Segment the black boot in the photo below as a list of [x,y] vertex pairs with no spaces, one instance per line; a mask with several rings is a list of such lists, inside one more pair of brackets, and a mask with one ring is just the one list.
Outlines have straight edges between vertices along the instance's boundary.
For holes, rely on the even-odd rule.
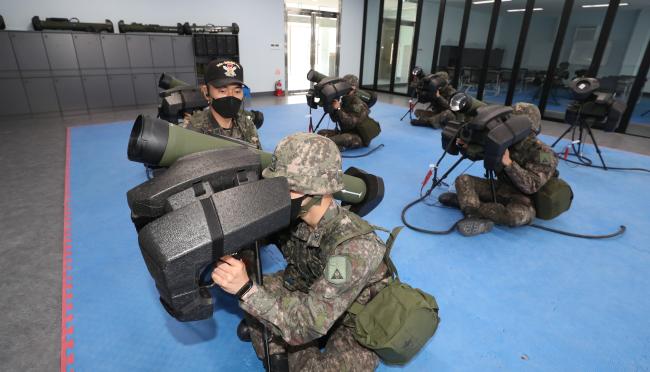
[[[269,360],[270,358],[270,371],[267,370],[267,372],[288,372],[289,370],[288,357],[288,353],[279,353],[277,354],[271,354]],[[265,368],[267,368],[266,366],[265,364]]]
[[447,192],[440,194],[438,197],[438,201],[445,206],[460,209],[460,207],[457,194],[453,192]]
[[237,335],[240,340],[244,342],[251,342],[250,328],[249,327],[245,319],[242,319],[237,327]]
[[426,121],[419,119],[415,118],[417,119],[411,119],[410,124],[414,126],[427,127],[431,127],[431,124]]

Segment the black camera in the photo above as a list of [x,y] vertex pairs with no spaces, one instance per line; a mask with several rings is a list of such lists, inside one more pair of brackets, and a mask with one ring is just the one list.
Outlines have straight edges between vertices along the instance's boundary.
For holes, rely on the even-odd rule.
[[[337,100],[346,95],[355,88],[343,79],[338,77],[330,77],[314,70],[310,70],[307,75],[307,79],[315,84],[308,92],[306,96],[309,107],[316,110],[319,107],[323,107],[324,111],[329,113],[332,101]],[[367,107],[372,107],[377,102],[377,97],[374,93],[356,89],[355,94],[369,106]]]
[[[466,122],[448,121],[442,132],[442,146],[445,151],[453,155],[461,153],[472,161],[483,160],[485,169],[495,171],[501,171],[501,159],[507,148],[526,138],[532,131],[532,124],[529,118],[523,115],[512,115],[512,107],[497,105],[488,105],[476,109],[477,115]],[[458,146],[461,141],[466,146]]]
[[575,125],[580,119],[589,127],[606,131],[615,131],[619,124],[627,105],[622,101],[614,98],[614,94],[600,90],[600,83],[596,78],[582,77],[574,79],[570,84],[570,87],[574,100],[567,108],[565,114],[565,120],[568,124]]

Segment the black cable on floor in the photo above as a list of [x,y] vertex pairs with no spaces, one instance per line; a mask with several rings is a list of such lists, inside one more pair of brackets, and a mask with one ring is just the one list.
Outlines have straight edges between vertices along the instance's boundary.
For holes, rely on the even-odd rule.
[[373,153],[383,147],[384,147],[384,144],[381,144],[379,145],[365,153],[357,155],[341,155],[343,159],[344,158],[359,158],[367,156]]
[[617,231],[613,233],[602,235],[595,235],[581,234],[569,232],[557,229],[550,228],[545,226],[534,224],[530,224],[529,226],[539,229],[567,236],[589,239],[603,239],[610,238],[621,235],[626,231],[626,226],[621,225]]
[[[580,161],[575,161],[564,158],[563,153],[556,153],[556,156],[560,159],[566,162],[570,163],[594,168],[605,169],[604,166],[594,165],[592,160],[586,157],[575,154],[568,154],[569,156],[573,156],[577,157]],[[639,171],[646,172],[650,173],[650,169],[642,168],[638,168],[630,167],[632,168],[622,167],[615,167],[607,166],[606,170],[607,169],[617,170],[632,171]]]

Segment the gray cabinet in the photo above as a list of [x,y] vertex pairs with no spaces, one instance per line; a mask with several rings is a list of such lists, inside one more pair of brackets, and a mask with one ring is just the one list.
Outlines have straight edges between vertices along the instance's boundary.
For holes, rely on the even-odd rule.
[[0,31],[0,116],[51,113],[77,113],[87,110],[120,108],[138,105],[154,107],[160,101],[157,84],[161,72],[168,72],[191,84],[196,82],[192,36],[149,34],[97,34],[81,32],[55,31],[36,32],[32,31]]
[[62,112],[85,110],[86,106],[84,91],[80,77],[58,77],[54,79],[55,87],[59,101],[60,108]]
[[88,109],[95,109],[108,108],[112,107],[111,91],[110,90],[107,76],[83,76],[82,81],[85,92]]
[[0,112],[9,115],[29,114],[30,110],[21,78],[16,78],[14,79],[0,79],[0,85],[3,89],[0,89]]
[[130,75],[110,75],[108,78],[109,85],[111,93],[112,102],[114,107],[127,106],[131,106],[136,104],[134,92],[133,87],[132,79]]
[[49,65],[47,56],[43,42],[41,33],[33,32],[10,32],[10,36],[16,58],[18,63],[19,69],[23,71],[30,70],[49,70]]
[[74,46],[76,50],[79,66],[82,69],[104,69],[105,67],[104,59],[102,49],[102,45],[100,41],[100,36],[96,34],[74,34],[73,37]]
[[43,33],[43,42],[45,46],[51,70],[69,70],[73,70],[77,73],[79,67],[77,61],[75,49],[72,38],[72,35],[68,33]]
[[59,107],[54,83],[52,78],[28,78],[23,80],[23,83],[32,113],[46,113],[59,111]]

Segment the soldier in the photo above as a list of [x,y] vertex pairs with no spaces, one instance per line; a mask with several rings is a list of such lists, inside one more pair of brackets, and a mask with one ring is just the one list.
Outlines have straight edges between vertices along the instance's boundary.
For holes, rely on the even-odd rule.
[[242,109],[243,91],[243,68],[239,63],[228,60],[215,60],[208,64],[205,74],[205,85],[201,86],[209,102],[209,108],[194,113],[185,120],[183,126],[194,131],[210,135],[221,135],[245,141],[253,144],[256,148],[261,149],[261,145],[257,131],[252,119],[252,115]]
[[[502,157],[503,170],[497,174],[496,187],[496,195],[497,203],[493,201],[491,188],[489,180],[468,175],[461,175],[455,181],[456,193],[447,192],[440,195],[439,200],[442,204],[461,209],[465,218],[458,223],[457,228],[462,235],[469,236],[476,235],[490,231],[495,223],[512,227],[524,225],[530,223],[536,214],[531,195],[537,192],[549,179],[555,175],[558,162],[552,149],[537,138],[536,134],[540,129],[541,116],[538,109],[535,105],[526,103],[517,103],[512,114],[525,115],[531,119],[533,132],[526,138],[507,149]],[[458,145],[467,146],[461,140]]]
[[329,138],[334,141],[340,150],[347,149],[351,149],[369,146],[371,138],[365,140],[360,134],[361,126],[368,124],[370,110],[365,102],[354,93],[358,86],[358,78],[354,75],[349,74],[341,78],[354,88],[348,94],[342,97],[341,101],[337,100],[332,100],[330,116],[331,120],[336,123],[340,129],[331,130],[327,129],[318,131],[318,134]]
[[[271,165],[262,172],[265,178],[286,177],[290,185],[292,202],[300,211],[298,220],[289,230],[282,233],[276,242],[287,262],[286,270],[264,277],[262,286],[252,284],[241,261],[228,256],[220,261],[212,273],[213,280],[227,292],[239,296],[241,308],[257,321],[247,321],[249,334],[258,357],[264,356],[261,322],[274,333],[270,342],[271,370],[312,371],[368,371],[378,367],[379,358],[374,352],[360,345],[354,338],[355,327],[348,310],[355,301],[364,305],[386,285],[389,272],[383,260],[386,248],[366,222],[334,201],[332,195],[344,188],[340,154],[334,142],[317,134],[299,133],[284,138],[276,147]],[[321,352],[318,342],[326,342],[325,352]]]
[[[415,114],[416,118],[411,120],[411,124],[415,126],[420,126],[431,127],[435,129],[440,129],[447,120],[454,120],[455,117],[449,106],[449,100],[456,91],[448,82],[449,81],[447,72],[442,71],[435,74],[426,76],[419,76],[415,75],[411,85],[418,94],[418,100],[422,103],[428,103],[427,109],[419,109],[415,110]],[[436,78],[440,79],[446,82],[444,85],[435,91],[435,97],[430,94],[432,93],[419,91],[418,87],[423,79],[434,79]]]

